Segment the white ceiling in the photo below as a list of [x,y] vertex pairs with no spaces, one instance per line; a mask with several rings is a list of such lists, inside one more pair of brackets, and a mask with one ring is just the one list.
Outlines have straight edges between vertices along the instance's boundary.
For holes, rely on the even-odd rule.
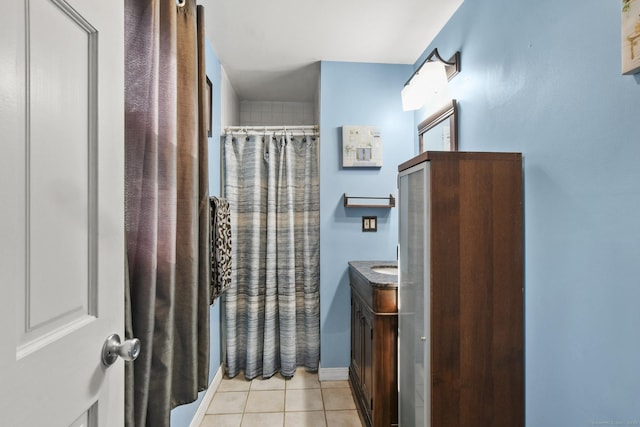
[[313,101],[316,92],[320,60],[379,63],[413,64],[456,10],[463,0],[219,0],[200,0],[205,7],[206,33],[240,100],[265,101]]

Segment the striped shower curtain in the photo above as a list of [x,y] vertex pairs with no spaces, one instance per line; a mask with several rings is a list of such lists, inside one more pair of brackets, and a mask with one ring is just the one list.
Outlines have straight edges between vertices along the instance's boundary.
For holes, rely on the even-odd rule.
[[292,377],[298,365],[313,372],[318,369],[320,340],[319,335],[319,188],[318,155],[319,138],[279,133],[271,135],[251,135],[247,134],[227,135],[224,142],[224,189],[231,208],[233,244],[232,251],[232,284],[225,297],[225,342],[227,375],[232,378],[243,370],[248,380],[259,376],[270,377],[279,371],[285,377]]

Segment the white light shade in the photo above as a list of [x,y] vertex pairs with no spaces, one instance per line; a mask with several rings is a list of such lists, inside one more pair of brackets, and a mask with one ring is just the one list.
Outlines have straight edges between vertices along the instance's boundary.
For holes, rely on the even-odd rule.
[[416,74],[407,85],[405,85],[401,92],[403,111],[408,111],[420,109],[424,104],[425,100],[421,88],[420,75]]
[[444,64],[439,61],[427,61],[422,66],[403,89],[401,93],[403,106],[404,111],[420,109],[426,104],[429,113],[434,112],[440,107],[450,101],[451,97],[448,86],[448,81]]

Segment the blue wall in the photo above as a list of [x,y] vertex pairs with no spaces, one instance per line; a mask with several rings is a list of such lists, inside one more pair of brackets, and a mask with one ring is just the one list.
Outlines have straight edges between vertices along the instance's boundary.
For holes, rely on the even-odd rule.
[[[396,260],[397,232],[397,208],[387,209],[343,208],[343,193],[355,196],[378,196],[397,195],[396,178],[398,164],[413,156],[413,113],[403,113],[401,106],[400,89],[412,71],[412,66],[403,65],[321,62],[321,96],[320,117],[321,135],[320,184],[321,278],[321,368],[346,368],[350,360],[350,294],[347,263],[351,260]],[[382,135],[383,151],[383,168],[341,168],[341,129],[342,125],[371,125],[379,127]],[[362,215],[378,215],[378,233],[362,233],[361,220]]]
[[[450,84],[454,96],[459,102],[460,149],[468,151],[519,151],[524,154],[525,206],[525,287],[526,419],[528,427],[573,426],[640,421],[640,309],[640,226],[637,220],[640,215],[640,76],[620,76],[620,3],[593,0],[562,2],[547,0],[526,3],[503,0],[466,0],[416,64],[436,46],[445,58],[457,50],[462,52],[462,71]],[[412,70],[412,66],[323,62],[321,66],[321,359],[322,368],[345,367],[349,365],[349,289],[346,261],[357,259],[395,259],[397,235],[397,209],[344,209],[341,194],[364,195],[396,194],[396,165],[415,154],[415,125],[424,118],[424,112],[402,113],[399,92]],[[384,166],[380,169],[341,169],[341,125],[378,125],[383,132]],[[219,189],[220,65],[208,44],[207,71],[214,85],[214,136],[210,144],[211,191]],[[212,375],[220,364],[219,303],[212,310]],[[173,410],[172,426],[187,426],[196,410],[197,403]],[[379,215],[379,233],[361,233],[361,215]]]
[[[620,70],[621,55],[620,16],[621,2],[601,0],[516,2],[509,0],[466,0],[416,65],[436,46],[445,59],[459,49],[462,56],[462,71],[451,83],[454,97],[460,101],[460,149],[467,151],[520,151],[524,154],[525,210],[525,283],[526,421],[528,426],[582,426],[603,423],[614,425],[640,422],[640,221],[640,76],[622,76]],[[419,111],[416,122],[423,118]]]
[[[220,196],[220,172],[219,167],[220,163],[221,101],[221,70],[220,63],[209,41],[206,39],[206,73],[213,86],[212,105],[212,136],[209,140],[209,191],[212,196]],[[220,302],[218,301],[210,309],[210,339],[211,343],[209,383],[211,382],[221,364]],[[176,407],[171,414],[171,426],[176,427],[188,427],[192,420],[206,392],[202,390],[199,394],[198,400],[190,404]]]

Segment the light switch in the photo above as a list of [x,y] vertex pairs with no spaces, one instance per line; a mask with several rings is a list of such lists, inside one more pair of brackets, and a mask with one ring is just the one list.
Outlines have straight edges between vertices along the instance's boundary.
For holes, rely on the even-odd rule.
[[363,216],[362,219],[362,231],[365,232],[377,232],[377,216]]

